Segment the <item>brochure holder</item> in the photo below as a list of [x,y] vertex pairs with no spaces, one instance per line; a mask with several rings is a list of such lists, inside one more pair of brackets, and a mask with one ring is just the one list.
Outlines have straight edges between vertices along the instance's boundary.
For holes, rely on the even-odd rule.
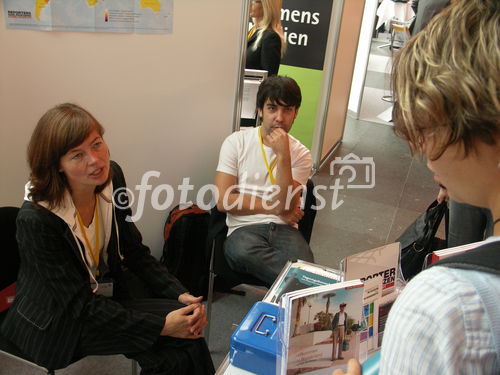
[[256,99],[258,90],[261,83],[266,77],[267,79],[268,72],[264,70],[245,69],[243,87],[243,91],[242,108],[241,117],[242,121],[249,123],[251,122],[254,127],[259,125],[258,121]]

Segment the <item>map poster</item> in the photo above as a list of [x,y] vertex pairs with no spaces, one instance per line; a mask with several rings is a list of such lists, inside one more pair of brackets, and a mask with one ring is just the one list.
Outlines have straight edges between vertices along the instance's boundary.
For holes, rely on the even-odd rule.
[[173,0],[3,0],[4,6],[4,14],[6,27],[10,29],[23,29],[53,31],[107,32],[118,33],[135,33],[166,34],[172,32]]

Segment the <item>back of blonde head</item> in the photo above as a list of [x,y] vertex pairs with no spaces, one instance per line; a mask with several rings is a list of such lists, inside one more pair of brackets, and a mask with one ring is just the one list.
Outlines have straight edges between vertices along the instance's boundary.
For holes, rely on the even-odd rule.
[[500,0],[458,0],[433,19],[422,31],[409,41],[395,57],[393,67],[392,84],[396,100],[393,117],[396,133],[406,139],[417,149],[423,145],[424,135],[440,133],[440,148],[434,157],[438,158],[450,144],[462,143],[466,153],[473,149],[473,144],[478,140],[494,145],[500,133],[500,47],[499,43],[500,27]]

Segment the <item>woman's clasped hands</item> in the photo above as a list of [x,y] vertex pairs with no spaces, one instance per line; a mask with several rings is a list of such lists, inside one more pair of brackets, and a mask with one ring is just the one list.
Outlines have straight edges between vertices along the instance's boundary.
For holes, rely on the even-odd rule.
[[197,339],[203,336],[203,330],[208,324],[206,317],[205,308],[201,302],[203,297],[195,297],[187,293],[183,293],[178,297],[178,301],[188,306],[173,311],[167,314],[165,318],[165,323],[161,333],[162,336],[169,336],[178,338],[193,339]]

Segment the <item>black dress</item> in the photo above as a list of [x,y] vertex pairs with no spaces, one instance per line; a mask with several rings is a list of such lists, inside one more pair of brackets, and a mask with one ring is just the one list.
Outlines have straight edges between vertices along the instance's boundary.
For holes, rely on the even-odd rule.
[[279,69],[281,57],[281,38],[274,30],[270,29],[265,30],[257,48],[253,49],[257,38],[258,32],[256,32],[249,38],[247,43],[246,64],[247,69],[267,70],[269,76],[277,74]]
[[[279,69],[281,57],[281,40],[279,35],[272,29],[267,29],[263,34],[258,46],[254,50],[254,46],[257,39],[257,32],[254,32],[252,36],[248,39],[247,45],[246,62],[246,69],[266,70],[268,72],[268,76],[277,75]],[[252,119],[242,118],[240,122],[240,126],[245,127],[256,126],[256,120]]]

